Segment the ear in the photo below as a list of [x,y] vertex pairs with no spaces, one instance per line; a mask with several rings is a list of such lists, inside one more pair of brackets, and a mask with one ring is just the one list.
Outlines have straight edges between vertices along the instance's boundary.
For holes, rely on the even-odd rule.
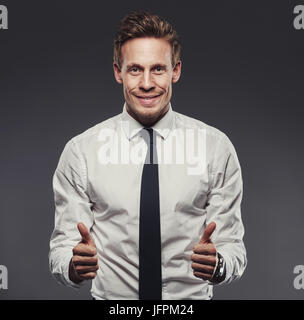
[[176,64],[174,68],[173,67],[173,71],[172,82],[175,83],[178,81],[181,75],[181,67],[182,63],[180,59]]
[[114,75],[116,80],[119,84],[123,84],[122,83],[121,71],[118,66],[114,61],[113,65]]

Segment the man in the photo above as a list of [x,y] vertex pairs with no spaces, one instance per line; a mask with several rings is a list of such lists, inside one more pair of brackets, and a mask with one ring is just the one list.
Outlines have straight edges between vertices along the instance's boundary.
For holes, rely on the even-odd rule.
[[178,81],[181,74],[180,45],[177,34],[170,24],[159,16],[144,12],[133,12],[122,19],[114,43],[114,75],[118,83],[122,84],[125,101],[122,113],[98,124],[72,139],[66,144],[53,178],[56,211],[54,231],[51,238],[49,259],[51,272],[61,283],[77,288],[88,280],[93,279],[91,293],[94,299],[211,299],[213,285],[228,283],[242,275],[247,262],[243,238],[244,230],[241,217],[242,180],[239,162],[233,146],[225,134],[202,122],[173,111],[171,106],[172,84]]

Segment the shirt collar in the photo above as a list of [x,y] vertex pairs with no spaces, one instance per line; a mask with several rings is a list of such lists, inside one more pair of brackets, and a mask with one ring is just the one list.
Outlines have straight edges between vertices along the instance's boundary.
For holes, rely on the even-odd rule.
[[[123,110],[121,116],[122,126],[125,133],[128,139],[130,140],[140,132],[144,126],[136,120],[130,115],[129,114],[126,109],[126,103],[124,103]],[[169,108],[166,114],[156,123],[150,128],[154,129],[163,139],[166,139],[173,125],[173,119],[174,117],[172,107],[170,102],[169,104]]]

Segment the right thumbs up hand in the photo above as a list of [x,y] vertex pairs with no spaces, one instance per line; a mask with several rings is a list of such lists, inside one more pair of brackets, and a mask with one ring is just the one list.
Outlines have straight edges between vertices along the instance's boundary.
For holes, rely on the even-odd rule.
[[79,283],[84,280],[94,279],[96,277],[96,273],[99,268],[98,263],[97,251],[95,243],[93,239],[88,230],[84,224],[80,222],[76,225],[82,237],[82,241],[79,242],[73,249],[73,256],[70,262],[69,271],[69,278],[75,283]]

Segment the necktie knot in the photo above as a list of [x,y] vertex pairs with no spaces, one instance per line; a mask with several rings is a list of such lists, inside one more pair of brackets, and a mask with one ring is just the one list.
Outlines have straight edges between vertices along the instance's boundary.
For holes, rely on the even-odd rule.
[[144,127],[142,131],[142,136],[146,143],[148,147],[147,154],[146,158],[145,163],[152,164],[157,164],[157,159],[156,140],[156,136],[155,132],[152,128],[148,127]]
[[149,127],[144,127],[142,131],[142,134],[143,138],[147,144],[148,146],[152,144],[155,144],[155,133],[153,129]]

